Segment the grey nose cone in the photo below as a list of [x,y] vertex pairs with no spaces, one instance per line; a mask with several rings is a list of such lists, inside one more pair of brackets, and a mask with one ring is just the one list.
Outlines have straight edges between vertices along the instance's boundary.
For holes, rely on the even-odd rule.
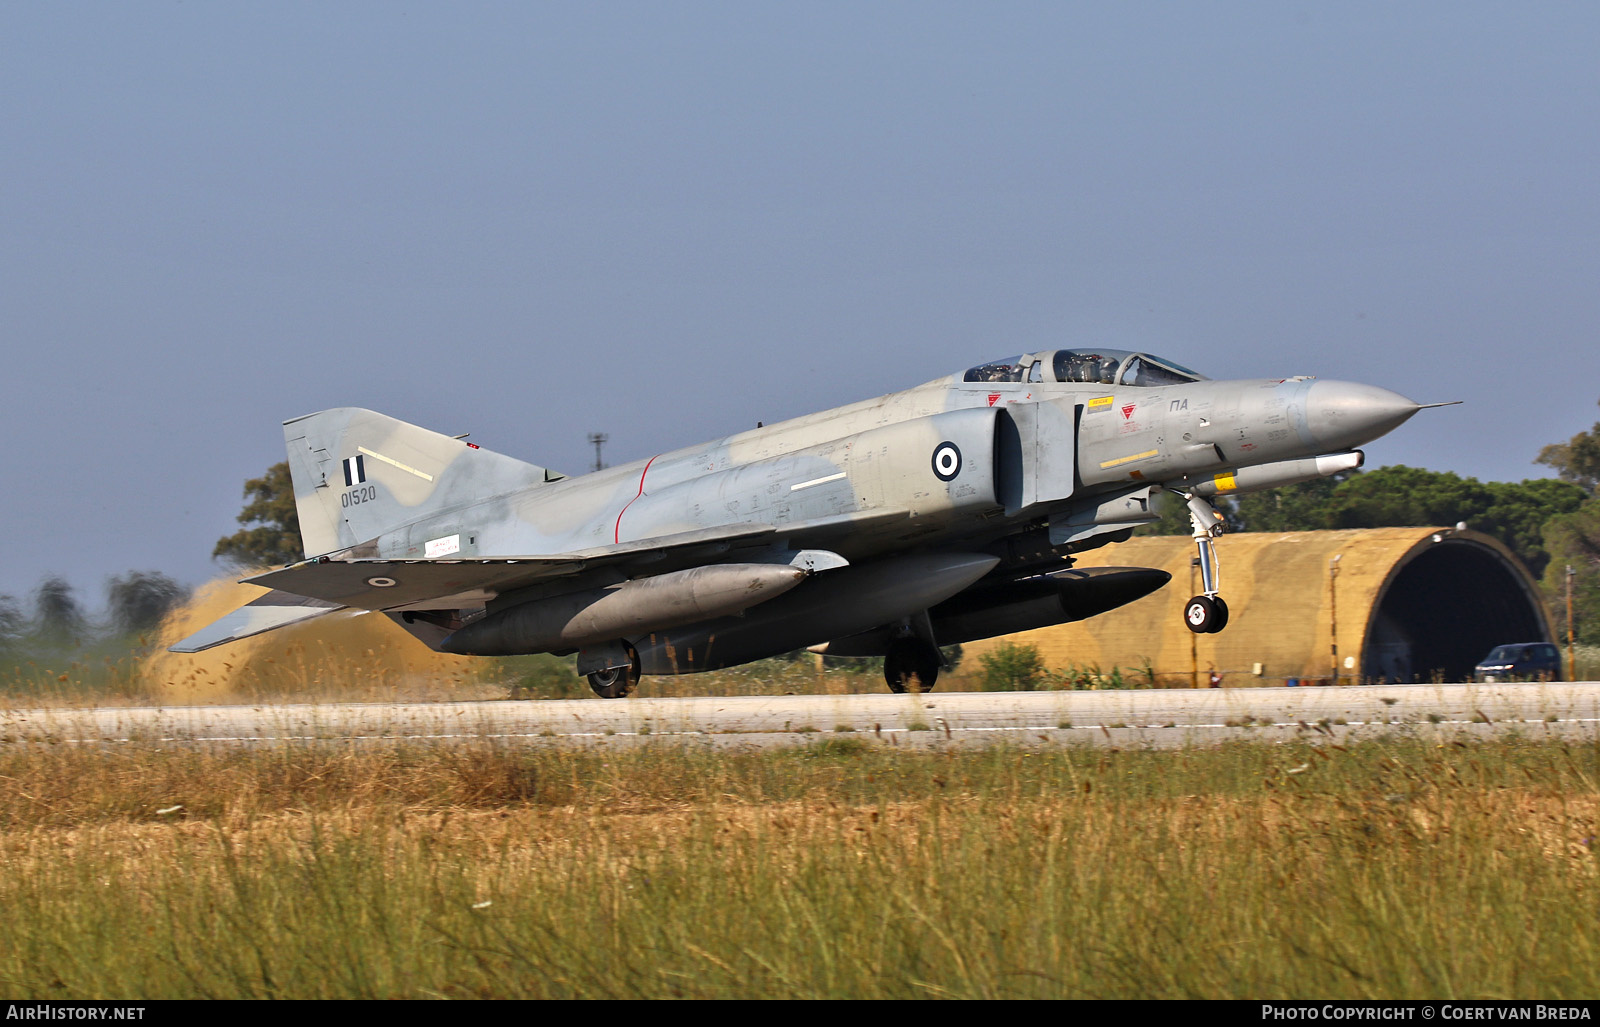
[[1418,404],[1388,389],[1359,383],[1336,381],[1317,381],[1312,384],[1306,398],[1306,427],[1324,452],[1353,448],[1383,436],[1406,421],[1422,407]]

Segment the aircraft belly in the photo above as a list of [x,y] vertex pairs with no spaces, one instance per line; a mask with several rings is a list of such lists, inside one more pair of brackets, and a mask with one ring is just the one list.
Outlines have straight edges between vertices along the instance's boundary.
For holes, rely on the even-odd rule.
[[984,576],[1000,561],[992,555],[970,553],[927,553],[887,558],[873,563],[820,573],[789,592],[737,616],[656,632],[634,640],[644,674],[688,673],[731,666],[859,632],[912,615],[958,593]]
[[[990,585],[980,585],[961,592],[928,611],[933,635],[943,646],[1085,619],[1140,599],[1165,585],[1170,579],[1168,572],[1151,568],[1106,567],[1063,570]],[[880,656],[885,654],[895,635],[890,629],[882,628],[812,648],[827,654],[850,657]]]

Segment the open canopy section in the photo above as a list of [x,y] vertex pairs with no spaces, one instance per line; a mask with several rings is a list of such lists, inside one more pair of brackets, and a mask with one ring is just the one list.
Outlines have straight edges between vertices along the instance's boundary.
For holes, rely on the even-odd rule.
[[1172,361],[1151,354],[1109,349],[1077,349],[1048,351],[988,362],[969,369],[962,380],[973,383],[1021,382],[1047,382],[1156,387],[1205,380],[1204,376]]

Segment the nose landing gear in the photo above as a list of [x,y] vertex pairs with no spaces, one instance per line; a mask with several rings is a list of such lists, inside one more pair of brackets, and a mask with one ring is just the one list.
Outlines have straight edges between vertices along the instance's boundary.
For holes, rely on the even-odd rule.
[[1186,625],[1194,633],[1215,633],[1225,629],[1229,619],[1229,611],[1226,602],[1217,595],[1218,565],[1213,539],[1223,533],[1223,521],[1210,504],[1192,492],[1181,493],[1188,505],[1194,538],[1199,551],[1198,562],[1201,570],[1202,594],[1192,598],[1185,604],[1183,617]]

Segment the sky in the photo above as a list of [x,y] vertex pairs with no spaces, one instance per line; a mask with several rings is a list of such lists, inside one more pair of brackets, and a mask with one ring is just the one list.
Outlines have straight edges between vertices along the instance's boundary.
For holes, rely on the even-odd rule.
[[63,575],[93,603],[110,575],[154,569],[193,585],[225,573],[209,554],[237,525],[243,482],[283,458],[281,421],[328,407],[365,406],[560,471],[589,467],[588,433],[604,431],[612,464],[911,386],[1018,351],[1089,345],[1153,351],[1216,378],[1308,375],[1381,384],[1423,402],[1453,400],[1367,447],[1369,467],[1400,463],[1499,481],[1549,476],[1533,458],[1600,419],[1600,6],[1592,3],[866,2],[151,3],[0,4],[0,427],[8,441],[0,458],[0,592],[23,597],[47,574]]

